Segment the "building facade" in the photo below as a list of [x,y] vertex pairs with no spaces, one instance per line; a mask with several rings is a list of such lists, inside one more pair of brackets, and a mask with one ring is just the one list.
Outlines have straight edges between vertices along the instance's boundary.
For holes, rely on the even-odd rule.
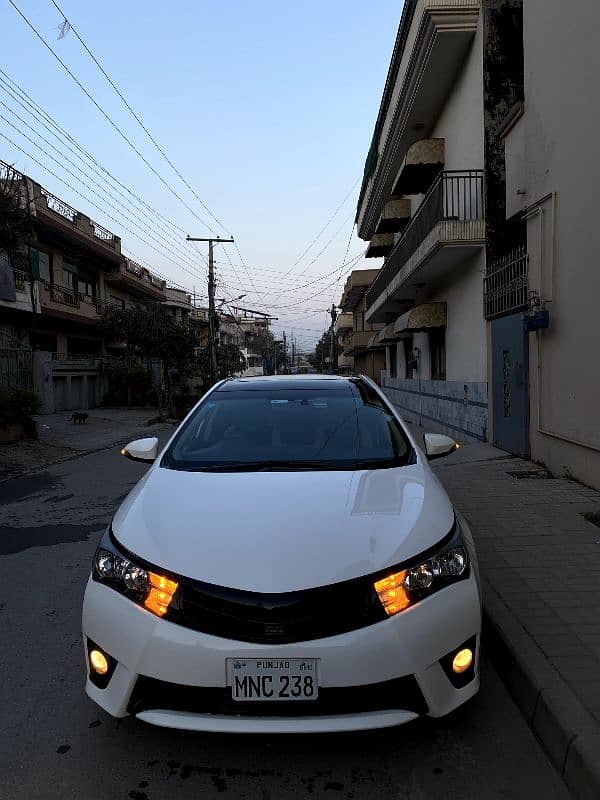
[[[340,303],[344,327],[340,332],[343,336],[343,344],[342,357],[353,359],[353,373],[367,375],[377,382],[381,383],[381,374],[385,364],[385,348],[374,341],[376,334],[383,328],[383,324],[369,322],[366,317],[366,294],[370,286],[376,277],[378,270],[371,270],[356,270],[352,271],[346,281]],[[351,314],[352,328],[349,327]]]
[[405,417],[462,439],[485,441],[488,434],[487,363],[486,325],[483,313],[483,283],[486,261],[486,243],[484,178],[483,19],[480,0],[406,0],[366,166],[357,213],[358,234],[368,242],[367,257],[384,257],[384,262],[365,295],[365,322],[383,327],[372,344],[386,347],[386,361],[381,380],[383,388]]
[[[546,465],[554,474],[568,475],[600,488],[600,426],[597,419],[600,406],[600,359],[597,354],[599,339],[596,304],[600,288],[600,273],[596,265],[600,248],[600,230],[596,223],[597,173],[593,166],[600,133],[600,117],[594,101],[600,58],[596,37],[600,21],[600,9],[596,0],[582,0],[574,5],[557,0],[522,0],[522,53],[524,80],[523,95],[508,111],[500,130],[506,166],[506,223],[522,224],[525,249],[518,276],[528,295],[525,310],[531,330],[525,334],[522,376],[515,376],[511,369],[497,370],[498,390],[494,392],[494,418],[510,419],[510,407],[523,384],[529,424],[525,433],[532,459]],[[514,290],[515,270],[512,275],[505,275],[501,297]],[[499,286],[490,286],[492,304]]]
[[111,339],[103,332],[100,323],[104,310],[110,306],[125,308],[141,302],[171,303],[180,315],[187,315],[189,296],[167,288],[165,281],[123,254],[119,237],[48,191],[37,182],[0,161],[2,176],[18,186],[16,194],[22,207],[28,211],[31,224],[30,245],[24,250],[17,269],[5,254],[0,263],[0,384],[16,385],[36,390],[42,399],[44,412],[95,407],[101,402],[106,388],[103,366],[107,359],[122,353],[122,343]]

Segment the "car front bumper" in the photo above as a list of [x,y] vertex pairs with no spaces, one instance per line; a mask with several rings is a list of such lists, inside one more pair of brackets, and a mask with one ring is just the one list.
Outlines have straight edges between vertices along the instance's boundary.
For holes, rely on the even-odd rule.
[[[121,717],[133,712],[138,718],[160,726],[202,731],[284,733],[328,732],[387,727],[410,721],[423,713],[436,718],[447,714],[478,692],[481,609],[477,581],[473,571],[469,578],[444,589],[392,618],[357,630],[328,638],[275,646],[234,641],[198,632],[161,619],[109,588],[90,579],[86,589],[83,613],[83,629],[87,663],[87,640],[91,640],[118,662],[106,689],[97,687],[87,675],[86,690],[90,697],[112,716]],[[297,712],[294,702],[274,716],[267,703],[255,703],[249,716],[240,705],[233,702],[226,684],[226,658],[319,658],[320,698],[336,698],[320,711]],[[439,660],[475,637],[475,674],[468,684],[456,689]],[[150,687],[142,704],[138,703],[142,686]],[[164,698],[171,697],[175,689],[180,702],[173,704]],[[211,699],[204,711],[198,697]],[[189,709],[180,700],[190,695]]]

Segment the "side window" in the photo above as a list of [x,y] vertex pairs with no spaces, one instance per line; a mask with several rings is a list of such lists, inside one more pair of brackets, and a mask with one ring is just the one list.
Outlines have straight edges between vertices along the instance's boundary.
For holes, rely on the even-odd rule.
[[402,339],[404,348],[405,356],[405,379],[413,379],[413,371],[411,367],[413,346],[413,336]]
[[396,346],[395,344],[389,347],[390,377],[394,378],[397,377],[397,357]]
[[446,359],[445,336],[445,328],[433,328],[429,332],[431,380],[446,380]]

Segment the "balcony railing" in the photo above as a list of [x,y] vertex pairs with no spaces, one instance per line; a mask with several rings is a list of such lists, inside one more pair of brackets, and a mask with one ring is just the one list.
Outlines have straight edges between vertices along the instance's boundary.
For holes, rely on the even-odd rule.
[[31,282],[32,278],[31,274],[17,269],[13,269],[15,288],[17,292],[23,292],[26,288],[26,284]]
[[403,265],[423,242],[436,225],[444,221],[471,221],[484,219],[483,190],[484,173],[480,170],[468,171],[443,171],[435,180],[409,224],[393,248],[366,294],[367,307],[372,305],[398,272]]
[[70,289],[54,284],[49,284],[48,287],[50,300],[55,303],[56,303],[74,308],[79,308],[79,298],[78,294]]
[[110,231],[97,223],[42,187],[39,187],[40,197],[44,199],[46,207],[55,214],[60,216],[80,232],[89,235],[115,250],[120,251],[120,241],[118,237]]
[[63,217],[71,223],[75,223],[78,213],[76,209],[75,209],[59,198],[42,188],[41,193],[46,200],[48,208],[55,213]]

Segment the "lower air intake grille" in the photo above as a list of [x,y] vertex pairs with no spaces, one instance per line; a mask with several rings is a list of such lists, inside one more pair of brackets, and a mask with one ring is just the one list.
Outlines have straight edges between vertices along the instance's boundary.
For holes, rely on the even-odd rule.
[[127,712],[134,714],[149,710],[165,710],[204,714],[252,717],[266,717],[319,716],[361,713],[388,710],[402,710],[422,714],[427,712],[427,704],[414,676],[410,675],[384,682],[350,687],[320,688],[318,699],[314,701],[276,702],[237,702],[232,699],[230,687],[202,687],[181,685],[162,681],[144,676],[139,677],[132,693]]

